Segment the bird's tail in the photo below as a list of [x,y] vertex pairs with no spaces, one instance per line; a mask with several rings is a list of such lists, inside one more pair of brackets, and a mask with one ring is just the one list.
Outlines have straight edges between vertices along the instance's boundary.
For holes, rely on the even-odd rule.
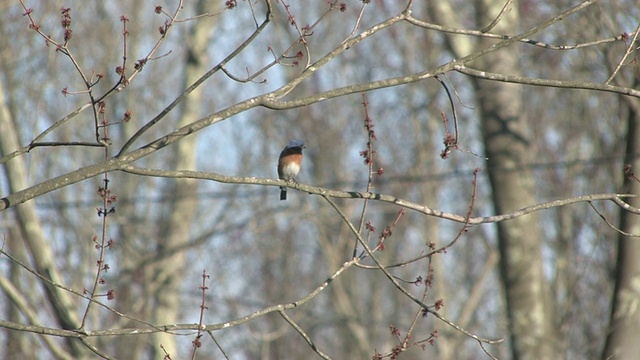
[[280,195],[280,200],[286,200],[287,195],[286,188],[282,187],[279,189],[281,190]]

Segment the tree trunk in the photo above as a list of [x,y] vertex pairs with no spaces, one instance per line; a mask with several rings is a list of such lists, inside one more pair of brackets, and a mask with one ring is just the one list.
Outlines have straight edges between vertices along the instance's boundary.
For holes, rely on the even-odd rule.
[[[548,285],[543,274],[542,241],[539,219],[534,213],[530,215],[498,224],[498,241],[501,258],[500,269],[506,297],[513,359],[549,359],[558,357],[554,353],[552,315]],[[533,178],[519,168],[532,160],[526,120],[523,116],[522,86],[491,81],[475,80],[475,84],[482,120],[483,139],[488,160],[488,173],[492,189],[493,201],[496,213],[504,213],[535,203]],[[486,70],[514,74],[519,73],[517,46],[505,50],[489,54],[481,58],[478,65]],[[478,3],[478,20],[480,24],[489,24],[500,11],[505,1],[486,0]],[[518,32],[519,18],[518,11],[513,9],[506,13],[494,31],[501,33],[514,33]],[[480,42],[483,47],[489,45],[488,40]]]
[[[62,277],[58,271],[55,262],[55,256],[48,238],[42,227],[37,211],[35,202],[31,201],[14,208],[15,216],[20,228],[20,234],[31,255],[31,260],[37,272],[57,284],[63,284]],[[80,327],[80,322],[75,311],[75,307],[68,292],[43,281],[41,284],[45,292],[47,301],[54,311],[54,316],[62,329],[76,329]],[[19,139],[16,122],[10,111],[8,104],[4,102],[5,96],[4,87],[0,82],[0,157],[20,148]],[[10,191],[14,192],[28,187],[28,171],[23,157],[18,157],[6,162],[6,174]],[[86,354],[78,341],[72,338],[66,338],[71,353],[77,358],[81,358]]]
[[[170,255],[165,261],[156,265],[152,273],[156,284],[154,296],[157,306],[153,315],[153,322],[159,324],[175,323],[179,318],[181,309],[182,285],[186,278],[193,280],[187,282],[195,284],[200,280],[201,273],[184,274],[186,260],[184,250]],[[167,218],[165,237],[159,240],[159,254],[189,241],[194,220],[197,214],[198,202],[197,192],[199,181],[192,179],[173,179],[167,187],[173,198],[170,204],[171,209]],[[192,84],[205,72],[208,65],[206,51],[212,32],[211,24],[207,21],[198,21],[193,23],[191,30],[186,39],[188,46],[186,51],[185,82],[183,87],[186,88]],[[196,166],[197,142],[193,139],[179,142],[175,145],[173,165],[175,169],[195,170]],[[178,127],[192,123],[200,117],[202,97],[202,88],[197,88],[185,99],[180,110],[181,115]],[[160,343],[173,358],[180,357],[174,335],[166,333],[156,333],[154,337],[153,348],[154,358],[162,358],[164,354],[160,347]],[[196,6],[197,14],[212,12],[211,6],[200,0]],[[199,308],[195,307],[190,312],[197,312]]]
[[[611,315],[610,329],[603,354],[603,359],[637,359],[640,354],[640,342],[637,337],[640,332],[640,240],[619,233],[617,263],[615,278],[616,283],[614,291]],[[630,164],[636,174],[640,172],[640,159],[636,158],[640,150],[640,107],[631,103],[629,107],[625,164]],[[624,232],[630,234],[640,234],[640,220],[636,214],[620,209],[620,229]],[[640,194],[640,183],[636,180],[625,177],[622,193]],[[640,206],[640,199],[630,198],[625,200],[636,208]]]

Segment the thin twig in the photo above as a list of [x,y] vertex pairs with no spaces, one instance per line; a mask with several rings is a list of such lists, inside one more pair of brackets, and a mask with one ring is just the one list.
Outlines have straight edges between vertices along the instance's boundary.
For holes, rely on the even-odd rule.
[[477,176],[480,169],[476,169],[473,174],[472,187],[472,194],[470,203],[468,207],[468,211],[466,215],[466,220],[465,222],[452,241],[438,249],[433,250],[431,253],[425,254],[428,256],[437,253],[445,251],[456,243],[463,235],[467,233],[470,226],[469,223],[470,219],[472,219],[473,210],[475,206],[475,202],[477,197]]
[[387,270],[385,266],[381,264],[367,244],[362,238],[353,225],[339,207],[327,195],[322,197],[334,208],[352,232],[358,239],[360,243],[366,251],[368,256],[372,259],[383,273],[396,288],[406,296],[420,306],[427,312],[432,314],[439,319],[463,334],[468,336],[476,340],[491,344],[500,343],[505,339],[489,339],[480,337],[468,331],[456,324],[445,318],[425,304],[401,286],[391,273]]
[[133,144],[140,137],[161,120],[174,108],[192,92],[202,84],[206,80],[223,68],[225,64],[235,57],[241,52],[264,30],[271,19],[272,10],[270,1],[265,1],[267,8],[265,15],[265,19],[261,25],[237,48],[233,51],[218,64],[208,71],[185,90],[164,109],[155,117],[138,130],[122,147],[116,156],[119,156],[125,153]]
[[627,58],[633,51],[637,49],[635,46],[637,40],[640,33],[640,23],[639,23],[633,35],[629,44],[626,48],[625,52],[617,64],[615,69],[609,77],[603,84],[608,84],[612,81],[619,71]]
[[368,3],[369,2],[363,1],[358,15],[355,23],[352,30],[348,36],[344,39],[342,43],[346,42],[347,41],[351,38],[353,37],[359,27],[365,8]]
[[[290,5],[286,4],[284,0],[277,1],[282,4],[289,18],[290,23],[296,30],[298,34],[298,41],[295,43],[301,43],[305,51],[306,56],[305,57],[307,62],[304,68],[308,68],[311,62],[310,58],[311,54],[309,46],[306,38],[311,35],[306,28],[301,29],[298,24],[294,16],[290,11]],[[293,48],[293,44],[288,50],[284,52],[281,58],[285,58],[285,55]]]
[[489,353],[488,350],[485,349],[484,344],[480,341],[478,339],[478,342],[480,346],[484,353],[488,356],[493,360],[498,360],[498,358]]
[[207,280],[211,277],[206,273],[206,269],[203,269],[202,276],[202,285],[198,288],[202,291],[202,296],[200,308],[200,312],[198,326],[196,337],[192,343],[193,345],[193,349],[191,359],[194,360],[196,359],[197,350],[202,346],[201,338],[204,327],[204,313],[207,308],[205,304],[206,302],[206,291],[209,289],[206,285]]
[[[66,287],[52,281],[48,278],[38,273],[38,272],[31,268],[2,249],[0,249],[0,255],[3,255],[9,258],[10,260],[18,265],[44,282],[50,285],[58,288],[68,292],[91,302],[93,302],[120,317],[126,318],[135,322],[154,328],[155,325],[136,318],[120,312],[82,293]],[[161,330],[159,327],[157,330]]]
[[445,138],[444,142],[445,148],[441,153],[441,156],[443,159],[447,157],[452,149],[458,147],[459,138],[458,125],[458,120],[454,102],[450,92],[446,84],[437,76],[437,75],[433,77],[442,85],[445,90],[450,103],[451,108],[453,117],[454,127],[454,134],[455,135],[451,136],[448,130],[447,125],[446,116],[443,115],[444,120],[445,124]]
[[507,0],[503,7],[499,13],[493,21],[488,25],[480,30],[481,33],[486,33],[495,27],[502,18],[503,16],[506,12],[511,10],[510,6],[513,1],[514,0]]
[[[472,30],[448,27],[431,23],[417,19],[409,14],[405,20],[412,24],[427,29],[447,33],[473,36],[504,40],[516,39],[516,41],[552,50],[563,50],[563,51],[596,46],[607,43],[623,41],[630,36],[632,36],[636,33],[627,34],[623,34],[613,37],[589,42],[570,45],[558,45],[546,43],[531,39],[526,36],[512,36],[501,34],[483,33],[478,30]],[[599,0],[588,0],[558,14],[551,19],[539,26],[527,32],[533,34],[553,24],[563,20],[568,16],[585,8],[597,2]]]
[[298,332],[312,349],[321,357],[326,360],[330,360],[331,358],[325,354],[320,350],[317,347],[311,339],[301,327],[292,319],[288,315],[284,310],[279,310],[279,314]]
[[596,213],[610,228],[619,233],[625,236],[629,237],[640,238],[640,235],[632,234],[633,233],[628,233],[617,227],[608,221],[608,220],[594,205],[591,201],[587,201],[590,206]]
[[86,338],[79,338],[79,339],[85,347],[86,347],[94,353],[100,357],[107,360],[114,359],[107,354],[101,351],[96,347],[90,343],[89,342]]
[[[373,124],[368,112],[368,102],[366,97],[366,93],[362,93],[363,105],[365,118],[364,121],[364,127],[367,131],[367,151],[360,154],[365,158],[365,164],[368,165],[368,178],[366,190],[368,192],[373,188],[373,182],[375,151],[373,143],[376,139],[375,133],[373,129]],[[363,203],[358,229],[358,231],[361,235],[364,227],[367,209],[368,207],[368,200],[364,200]],[[354,243],[354,249],[353,247],[352,257],[356,257],[358,241],[356,239]]]
[[[106,253],[107,249],[111,249],[112,245],[111,240],[107,240],[108,216],[116,211],[113,205],[117,198],[111,194],[109,186],[109,172],[104,172],[103,177],[103,187],[98,188],[98,194],[102,200],[102,207],[98,209],[98,216],[102,218],[101,225],[101,229],[100,242],[96,241],[94,236],[94,242],[99,252],[96,271],[92,287],[89,292],[89,296],[93,299],[103,295],[97,293],[98,286],[102,284],[102,273],[107,271],[108,265],[105,261]],[[84,330],[93,302],[89,301],[86,306],[80,327],[80,330]],[[108,141],[108,127],[101,127],[103,134],[102,138],[106,144]],[[110,146],[104,146],[104,157],[105,161],[109,159],[110,151]],[[111,300],[114,295],[112,291],[108,289],[107,294],[107,299]]]
[[218,348],[222,353],[225,358],[225,359],[229,360],[229,357],[224,350],[218,341],[214,336],[212,331],[207,331],[207,332]]

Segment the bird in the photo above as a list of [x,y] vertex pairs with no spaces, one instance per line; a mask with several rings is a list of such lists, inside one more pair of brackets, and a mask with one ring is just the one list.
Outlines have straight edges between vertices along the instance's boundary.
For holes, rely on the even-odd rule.
[[[303,140],[291,140],[285,147],[280,154],[277,169],[279,179],[282,179],[288,181],[296,181],[295,177],[299,173],[303,156],[302,154],[302,150],[305,146]],[[286,187],[280,187],[280,200],[286,200]]]

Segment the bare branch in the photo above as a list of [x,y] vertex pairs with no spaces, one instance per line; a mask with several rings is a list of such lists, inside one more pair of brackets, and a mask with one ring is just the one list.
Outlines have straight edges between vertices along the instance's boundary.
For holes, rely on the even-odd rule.
[[371,199],[397,205],[410,210],[451,221],[473,225],[492,223],[514,219],[538,211],[582,202],[612,200],[623,198],[635,198],[640,196],[632,194],[617,194],[613,193],[595,194],[572,197],[535,204],[506,214],[478,217],[469,217],[445,212],[433,209],[425,205],[416,203],[390,195],[368,192],[346,191],[334,190],[302,184],[289,183],[283,180],[269,179],[264,179],[253,177],[236,177],[217,174],[193,171],[151,170],[128,165],[122,167],[122,171],[134,174],[146,176],[181,178],[188,178],[210,180],[222,183],[276,186],[282,186],[300,190],[325,197],[360,199]]
[[617,205],[626,211],[639,215],[640,215],[640,209],[632,206],[626,202],[621,199],[620,197],[617,197],[612,199]]
[[626,48],[625,52],[617,64],[614,70],[609,77],[604,83],[609,84],[614,78],[617,74],[630,54],[637,49],[635,46],[638,36],[640,32],[640,22],[637,28],[631,39],[628,46]]
[[[552,50],[571,50],[595,46],[615,42],[623,41],[630,36],[635,35],[635,33],[618,35],[614,37],[588,42],[570,45],[555,45],[541,42],[527,37],[534,34],[543,28],[547,27],[552,24],[545,23],[538,27],[536,31],[528,31],[526,36],[512,36],[500,34],[484,33],[481,31],[447,27],[427,22],[417,19],[412,16],[407,16],[406,21],[414,25],[427,29],[452,34],[465,35],[503,40],[507,40],[516,38],[516,41]],[[583,9],[599,0],[592,0],[586,1],[574,7],[569,9],[550,20],[554,23],[561,21],[567,16]]]
[[312,349],[321,357],[328,360],[331,358],[318,349],[311,339],[298,324],[289,317],[284,310],[279,310],[279,314],[298,332]]
[[591,201],[587,201],[590,206],[598,215],[610,228],[619,233],[625,236],[631,237],[640,238],[640,235],[625,232],[614,225],[597,209]]
[[217,340],[214,336],[212,331],[207,331],[207,332],[210,336],[218,348],[222,353],[225,358],[226,359],[228,360],[229,358],[229,357],[224,350]]
[[488,25],[480,30],[481,33],[486,33],[495,27],[502,18],[505,13],[511,10],[511,7],[510,7],[513,2],[513,0],[507,0],[499,13],[493,21]]
[[[82,293],[52,281],[48,278],[40,274],[36,271],[17,259],[13,256],[5,251],[4,249],[0,249],[0,255],[3,255],[7,257],[12,261],[44,282],[55,287],[73,294],[78,297],[83,298],[104,308],[120,317],[126,318],[135,322],[151,327],[153,327],[153,325],[140,319],[127,315],[116,310]],[[79,333],[83,333],[82,331],[78,330]]]
[[464,329],[458,325],[450,321],[435,311],[431,309],[419,299],[413,295],[401,285],[400,285],[396,279],[380,261],[375,257],[374,252],[362,238],[353,225],[342,211],[329,197],[323,195],[323,198],[333,207],[356,237],[368,255],[376,264],[378,268],[397,289],[427,312],[432,314],[445,323],[463,334],[476,340],[491,344],[500,343],[505,339],[488,339],[480,337]]
[[527,85],[562,88],[592,90],[615,93],[640,98],[640,90],[636,90],[631,88],[615,86],[605,84],[586,82],[559,80],[542,79],[494,73],[473,69],[463,65],[455,65],[454,70],[458,72],[478,78]]
[[302,298],[290,303],[274,305],[261,309],[243,317],[222,323],[206,325],[192,324],[151,325],[144,328],[129,328],[88,331],[58,329],[35,325],[29,325],[17,323],[0,319],[0,328],[6,328],[16,330],[56,336],[81,338],[84,337],[93,337],[123,335],[137,335],[161,332],[172,332],[189,330],[195,332],[199,330],[206,331],[220,330],[239,325],[273,312],[282,311],[295,308],[304,304],[319,294],[346,270],[354,265],[359,259],[353,259],[342,264],[338,269],[334,271],[330,277],[312,291]]

